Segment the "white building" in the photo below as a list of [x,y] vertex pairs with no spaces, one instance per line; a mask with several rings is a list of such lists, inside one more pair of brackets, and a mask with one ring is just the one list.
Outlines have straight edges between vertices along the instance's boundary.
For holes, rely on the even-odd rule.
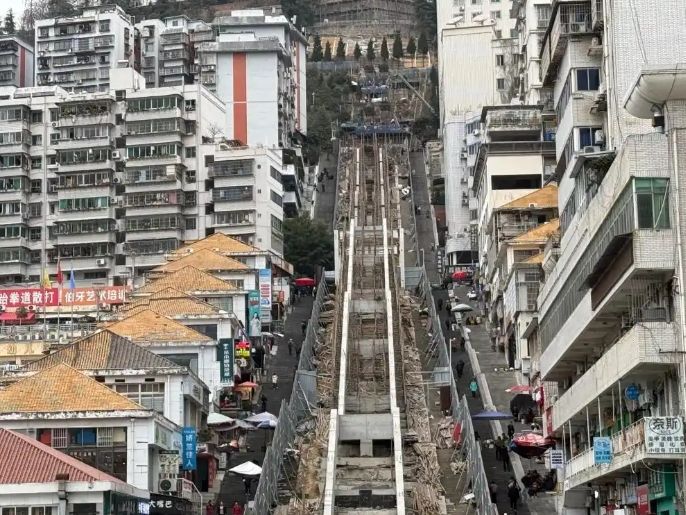
[[181,449],[181,428],[151,409],[146,408],[65,364],[61,363],[10,385],[0,392],[0,427],[21,432],[28,436],[97,468],[141,490],[157,491],[159,472],[159,451]]
[[0,35],[0,86],[30,87],[34,85],[35,78],[34,69],[34,52],[33,47],[14,35]]
[[21,512],[30,513],[51,513],[55,515],[66,515],[75,511],[77,506],[92,505],[98,513],[106,513],[105,507],[110,506],[113,512],[124,502],[132,502],[137,506],[143,506],[142,514],[149,502],[149,494],[146,488],[137,488],[80,461],[17,431],[0,429],[0,453],[3,457],[3,473],[0,479],[0,511],[11,513]]
[[110,92],[110,70],[119,66],[122,62],[133,65],[134,61],[134,30],[131,17],[115,4],[96,7],[87,8],[78,16],[52,19],[37,20],[35,28],[36,82],[37,86],[57,85],[70,92],[79,93]]

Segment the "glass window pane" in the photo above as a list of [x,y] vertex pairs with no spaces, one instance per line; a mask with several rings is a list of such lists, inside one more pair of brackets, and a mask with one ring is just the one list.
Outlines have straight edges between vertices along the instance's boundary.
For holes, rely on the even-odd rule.
[[577,77],[577,90],[582,91],[588,90],[589,83],[588,82],[588,75],[586,69],[580,69],[576,71]]

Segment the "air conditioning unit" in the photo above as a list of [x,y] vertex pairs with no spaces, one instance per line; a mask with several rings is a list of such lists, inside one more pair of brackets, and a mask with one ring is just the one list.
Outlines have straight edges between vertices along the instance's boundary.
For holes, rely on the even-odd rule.
[[600,37],[596,37],[593,37],[591,41],[591,46],[596,47],[597,47],[601,46],[601,42]]
[[594,133],[594,142],[597,143],[601,144],[605,142],[604,132],[601,128],[601,130],[596,130]]
[[463,150],[463,151],[460,152],[460,158],[462,159],[466,159],[467,157],[467,152]]
[[481,134],[479,129],[475,129],[472,134],[477,137]]
[[467,206],[469,203],[468,199],[466,198],[462,198],[461,204],[464,206]]
[[114,178],[112,182],[115,184],[116,184],[120,183],[120,179],[118,178]]
[[177,492],[177,480],[173,479],[161,479],[159,482],[159,491],[162,493],[173,493]]
[[58,168],[58,166],[55,162],[55,164],[48,164],[47,167],[50,170],[54,170]]
[[598,90],[598,94],[606,95],[606,85],[603,83],[602,82],[599,86]]
[[468,182],[466,177],[461,177],[460,180],[461,184],[462,182],[463,184]]
[[113,160],[119,160],[121,159],[121,155],[120,152],[115,150],[114,152],[113,150],[111,155]]
[[102,267],[104,267],[106,264],[106,260],[104,259],[98,259],[96,262],[97,266]]
[[599,146],[593,145],[595,146],[587,146],[583,147],[583,154],[589,154],[596,153],[601,151],[601,147]]

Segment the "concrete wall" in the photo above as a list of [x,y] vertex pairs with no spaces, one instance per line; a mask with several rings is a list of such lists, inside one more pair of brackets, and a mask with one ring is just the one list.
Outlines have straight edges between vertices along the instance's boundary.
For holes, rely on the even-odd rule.
[[379,440],[391,440],[393,436],[392,414],[347,414],[339,417],[339,441],[354,440],[370,441]]

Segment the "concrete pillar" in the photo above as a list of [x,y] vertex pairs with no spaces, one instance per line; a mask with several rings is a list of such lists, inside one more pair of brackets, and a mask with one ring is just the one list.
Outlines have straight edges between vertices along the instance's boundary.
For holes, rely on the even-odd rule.
[[373,441],[369,440],[361,440],[360,443],[360,456],[363,457],[373,457]]

